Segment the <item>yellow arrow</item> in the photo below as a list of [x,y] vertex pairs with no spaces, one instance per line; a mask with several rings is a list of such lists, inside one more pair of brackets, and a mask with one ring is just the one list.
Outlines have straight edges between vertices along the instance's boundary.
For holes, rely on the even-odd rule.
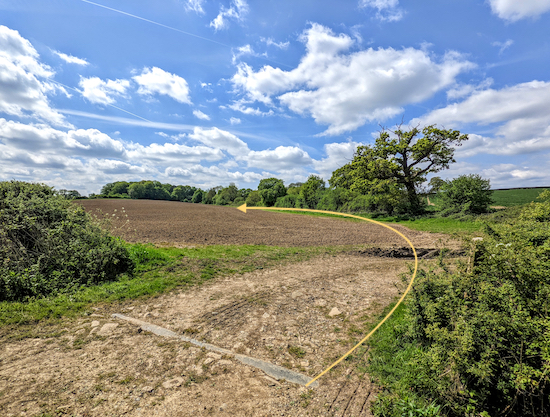
[[418,269],[418,260],[416,250],[411,241],[407,237],[397,230],[383,223],[370,219],[350,214],[344,213],[320,210],[291,208],[267,207],[247,207],[246,203],[238,207],[239,210],[245,213],[249,210],[255,209],[258,210],[270,210],[291,211],[312,212],[336,215],[339,216],[355,218],[361,220],[370,222],[384,227],[396,233],[404,239],[412,249],[413,251],[415,262],[413,275],[406,290],[395,306],[392,309],[377,325],[377,326],[349,351],[339,359],[305,385],[308,386],[318,379],[338,364],[348,356],[356,349],[372,336],[372,335],[395,311],[405,298],[408,293],[411,289]]

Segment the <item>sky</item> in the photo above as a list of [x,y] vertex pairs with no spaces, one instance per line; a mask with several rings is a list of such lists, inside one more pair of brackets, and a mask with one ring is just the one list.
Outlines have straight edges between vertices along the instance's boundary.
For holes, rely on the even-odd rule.
[[492,188],[550,186],[550,0],[154,0],[0,0],[0,180],[19,180],[44,183],[59,189],[75,189],[85,195],[99,192],[103,185],[116,181],[156,180],[177,185],[191,185],[204,189],[234,183],[240,188],[256,188],[261,178],[282,178],[286,184],[305,181],[311,173],[329,180],[333,171],[350,161],[358,145],[373,144],[381,130],[435,125],[469,134],[469,140],[455,150],[456,163],[436,175],[448,180],[464,174],[479,174],[490,181]]

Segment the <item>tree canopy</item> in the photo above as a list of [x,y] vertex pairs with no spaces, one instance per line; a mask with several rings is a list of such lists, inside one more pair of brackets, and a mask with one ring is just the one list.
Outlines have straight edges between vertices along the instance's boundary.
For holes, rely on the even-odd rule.
[[421,203],[417,193],[417,186],[425,181],[428,174],[438,172],[449,167],[450,163],[455,162],[454,155],[454,148],[469,138],[456,130],[444,130],[431,125],[420,130],[416,127],[406,131],[399,129],[392,131],[382,131],[373,146],[366,145],[358,147],[352,161],[334,172],[329,182],[332,187],[341,187],[367,195],[372,194],[383,194],[396,195],[404,191],[411,212],[421,212]]

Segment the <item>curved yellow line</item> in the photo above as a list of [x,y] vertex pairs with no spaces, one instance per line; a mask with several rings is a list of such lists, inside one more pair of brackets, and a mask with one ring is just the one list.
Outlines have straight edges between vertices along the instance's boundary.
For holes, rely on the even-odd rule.
[[321,210],[307,209],[266,207],[247,207],[244,205],[238,208],[244,211],[254,209],[282,210],[287,211],[293,211],[314,212],[326,214],[331,214],[340,216],[349,217],[371,222],[387,228],[401,236],[409,245],[413,251],[415,262],[413,275],[406,290],[397,303],[387,315],[379,322],[375,328],[350,350],[335,362],[314,378],[304,386],[308,386],[325,374],[342,361],[372,336],[377,329],[391,316],[402,302],[411,289],[418,269],[418,260],[416,250],[413,244],[407,237],[397,230],[383,223],[370,219],[345,213],[341,213]]

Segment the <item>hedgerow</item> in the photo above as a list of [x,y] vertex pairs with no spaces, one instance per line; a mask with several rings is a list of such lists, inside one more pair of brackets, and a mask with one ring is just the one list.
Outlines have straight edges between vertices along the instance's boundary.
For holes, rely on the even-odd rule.
[[115,280],[120,273],[132,272],[134,264],[122,241],[113,237],[96,225],[82,207],[67,200],[45,185],[13,181],[0,183],[0,301],[26,300],[30,297],[44,296],[53,293],[72,291],[80,287]]
[[[398,406],[404,395],[422,398],[424,403],[435,402],[440,408],[438,414],[449,416],[550,416],[550,224],[547,220],[547,203],[534,203],[526,208],[515,222],[486,225],[486,237],[476,243],[469,261],[452,266],[442,261],[438,268],[420,271],[417,282],[407,303],[407,310],[398,328],[401,332],[390,342],[395,352],[409,349],[410,354],[405,361],[397,365],[406,368],[407,381],[394,379],[394,389],[381,396],[376,410],[385,410],[377,415],[399,415]],[[387,376],[394,370],[381,372],[380,355],[375,352],[372,359],[375,371],[388,381]],[[383,361],[393,361],[390,356]]]

